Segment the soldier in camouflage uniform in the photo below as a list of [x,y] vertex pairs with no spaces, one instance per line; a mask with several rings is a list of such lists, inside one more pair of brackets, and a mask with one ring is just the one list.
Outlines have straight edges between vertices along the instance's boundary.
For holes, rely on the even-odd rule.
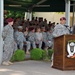
[[45,44],[44,49],[47,50],[49,45],[47,37],[47,32],[46,34],[45,30],[46,32],[45,27],[42,27],[42,30],[43,42]]
[[66,34],[70,34],[70,32],[69,27],[65,25],[66,21],[66,19],[67,18],[63,17],[61,18],[60,19],[60,24],[56,25],[53,32],[53,36],[56,37]]
[[3,46],[3,52],[4,50],[3,55],[3,60],[2,64],[5,65],[7,65],[14,64],[10,62],[10,60],[12,56],[14,49],[14,43],[13,30],[12,26],[13,24],[13,19],[12,18],[8,18],[7,21],[8,23],[9,24],[4,27],[2,35],[4,43]]
[[36,41],[35,41],[38,46],[38,48],[40,48],[41,50],[42,44],[43,36],[42,35],[40,27],[37,27],[36,30],[35,37]]
[[47,37],[48,43],[48,47],[53,48],[53,37],[52,30],[50,28],[48,32],[47,30]]
[[18,26],[18,30],[17,37],[17,43],[20,49],[22,50],[24,45],[26,45],[26,54],[27,54],[31,53],[29,52],[30,48],[30,42],[25,40],[27,39],[25,38],[23,33],[22,30],[23,29],[22,26]]
[[35,29],[33,28],[31,28],[31,30],[28,35],[29,36],[28,40],[29,40],[33,48],[36,48],[35,37]]
[[[61,17],[60,20],[60,24],[56,25],[53,32],[53,37],[58,37],[65,34],[70,34],[70,31],[68,26],[65,26],[66,20],[66,18],[65,17]],[[51,67],[53,64],[53,54],[51,60],[52,60]]]

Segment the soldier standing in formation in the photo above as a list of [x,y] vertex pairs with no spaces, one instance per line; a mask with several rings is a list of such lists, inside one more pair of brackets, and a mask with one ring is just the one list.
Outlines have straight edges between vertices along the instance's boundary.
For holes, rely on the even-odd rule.
[[3,46],[3,60],[2,64],[5,65],[7,65],[14,64],[10,62],[10,60],[12,56],[14,49],[14,43],[15,45],[13,34],[13,26],[12,28],[13,22],[14,20],[12,18],[8,18],[7,21],[8,23],[9,24],[4,27],[2,35],[4,43]]

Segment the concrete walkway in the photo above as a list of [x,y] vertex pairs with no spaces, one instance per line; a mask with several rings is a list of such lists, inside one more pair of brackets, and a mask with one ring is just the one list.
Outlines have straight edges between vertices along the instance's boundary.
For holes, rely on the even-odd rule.
[[1,64],[0,69],[0,75],[75,75],[75,71],[63,71],[55,69],[50,67],[50,62],[37,61],[29,60],[28,61],[16,62],[12,65],[8,66],[2,66]]

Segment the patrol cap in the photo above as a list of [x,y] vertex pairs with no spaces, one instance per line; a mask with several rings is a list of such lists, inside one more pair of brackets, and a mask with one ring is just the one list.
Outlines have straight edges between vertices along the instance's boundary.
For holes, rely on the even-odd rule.
[[5,22],[11,22],[15,20],[11,18],[9,18],[5,20],[7,21]]
[[18,29],[23,29],[23,27],[22,26],[18,26]]
[[67,19],[65,17],[61,17],[60,20],[60,21],[65,20]]

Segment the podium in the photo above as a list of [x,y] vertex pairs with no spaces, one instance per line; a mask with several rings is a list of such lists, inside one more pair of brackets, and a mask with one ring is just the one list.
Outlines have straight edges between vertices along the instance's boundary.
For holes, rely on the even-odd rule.
[[54,52],[53,65],[52,67],[57,69],[64,70],[75,70],[75,58],[70,58],[66,56],[68,55],[67,48],[67,42],[70,40],[75,40],[75,35],[64,35],[54,38]]

